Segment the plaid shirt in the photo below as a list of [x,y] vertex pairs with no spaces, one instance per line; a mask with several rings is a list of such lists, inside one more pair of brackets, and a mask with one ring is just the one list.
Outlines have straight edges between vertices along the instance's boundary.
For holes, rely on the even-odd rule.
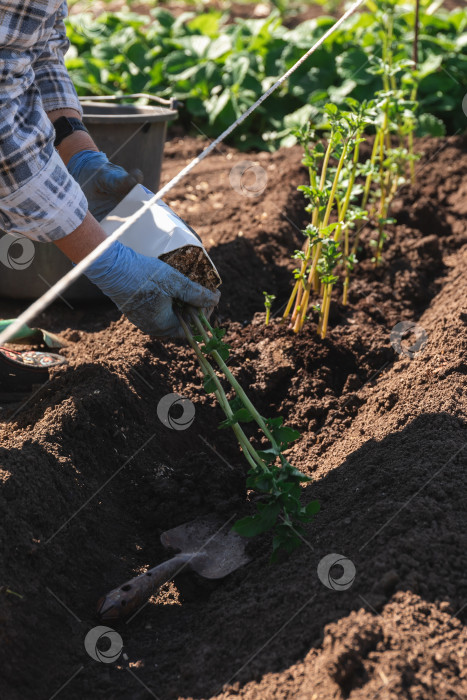
[[64,0],[0,0],[0,229],[39,241],[51,241],[59,239],[74,231],[83,220],[87,211],[87,202],[79,186],[70,175],[54,147],[54,129],[45,112],[56,109],[72,108],[82,113],[76,92],[65,68],[63,57],[69,46],[63,21],[68,12]]

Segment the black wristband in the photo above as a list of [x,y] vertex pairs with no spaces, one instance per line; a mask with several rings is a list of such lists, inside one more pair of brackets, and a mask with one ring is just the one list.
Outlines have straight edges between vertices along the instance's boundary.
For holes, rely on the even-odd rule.
[[54,147],[57,148],[63,140],[65,138],[76,131],[83,131],[89,133],[82,121],[76,118],[72,118],[63,116],[53,122],[53,127],[54,125],[56,135],[54,143]]

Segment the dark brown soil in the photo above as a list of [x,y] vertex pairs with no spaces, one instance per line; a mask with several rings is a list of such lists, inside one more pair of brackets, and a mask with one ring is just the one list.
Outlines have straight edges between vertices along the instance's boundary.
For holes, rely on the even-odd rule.
[[[299,148],[250,156],[226,147],[199,166],[188,183],[171,192],[168,202],[201,236],[224,280],[218,320],[227,327],[232,369],[264,415],[279,415],[303,433],[290,454],[292,463],[315,478],[305,490],[304,502],[317,498],[322,505],[301,549],[277,564],[269,565],[270,539],[267,535],[249,543],[252,562],[223,581],[206,583],[188,573],[169,584],[130,622],[116,627],[124,642],[124,654],[114,663],[98,663],[85,652],[84,637],[99,622],[94,613],[98,597],[166,556],[158,540],[162,530],[213,511],[227,520],[252,511],[245,495],[245,464],[230,432],[216,429],[222,414],[201,388],[201,378],[190,350],[183,343],[165,343],[146,337],[108,305],[70,309],[58,303],[37,318],[37,325],[61,334],[69,364],[26,404],[1,408],[0,487],[1,578],[0,607],[0,697],[9,700],[108,698],[118,700],[233,697],[255,698],[422,700],[467,698],[465,617],[467,608],[466,466],[467,184],[467,142],[462,136],[418,144],[426,153],[418,165],[416,186],[402,189],[392,209],[398,223],[391,230],[383,266],[373,269],[365,235],[360,273],[352,282],[349,308],[336,303],[327,340],[319,341],[312,321],[298,338],[276,320],[265,328],[262,290],[275,294],[273,315],[286,303],[293,265],[288,255],[300,245],[305,216],[297,185],[306,182]],[[171,430],[157,418],[158,401],[174,391],[194,401],[195,422],[185,430]],[[330,590],[317,576],[318,563],[332,552],[352,561],[356,579],[345,591]],[[255,162],[268,176],[263,195],[247,198],[230,187],[230,168],[247,159]],[[426,331],[427,346],[412,358],[396,353],[389,340],[392,328],[403,321],[415,320]],[[164,177],[166,181],[200,150],[201,142],[189,139],[167,143]],[[0,302],[0,316],[10,317],[19,311],[20,304]]]
[[202,249],[198,247],[189,245],[159,256],[161,260],[172,266],[193,281],[203,285],[213,292],[219,285],[219,279]]

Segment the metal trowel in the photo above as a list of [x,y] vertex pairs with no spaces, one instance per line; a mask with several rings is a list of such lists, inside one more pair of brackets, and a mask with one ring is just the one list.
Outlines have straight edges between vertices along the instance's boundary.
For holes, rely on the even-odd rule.
[[229,522],[222,524],[216,516],[210,516],[175,527],[163,533],[160,538],[163,546],[179,552],[172,558],[135,577],[112,591],[98,602],[98,614],[103,621],[113,621],[127,618],[138,610],[160,586],[182,571],[191,570],[208,579],[221,579],[250,561],[245,552],[245,540],[230,529]]

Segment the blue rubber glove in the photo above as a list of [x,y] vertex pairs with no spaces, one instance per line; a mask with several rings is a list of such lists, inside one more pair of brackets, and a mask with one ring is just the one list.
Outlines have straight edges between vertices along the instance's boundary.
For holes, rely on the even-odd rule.
[[90,212],[99,222],[122,200],[135,185],[142,182],[143,176],[140,170],[136,170],[128,173],[125,169],[110,162],[104,153],[91,150],[83,150],[72,156],[67,165],[68,171],[80,186],[87,199]]
[[85,272],[88,278],[100,288],[136,326],[149,335],[161,337],[184,337],[184,332],[173,310],[173,301],[176,299],[198,308],[209,309],[218,304],[220,292],[213,292],[190,280],[184,275],[159,259],[141,255],[116,240]]

